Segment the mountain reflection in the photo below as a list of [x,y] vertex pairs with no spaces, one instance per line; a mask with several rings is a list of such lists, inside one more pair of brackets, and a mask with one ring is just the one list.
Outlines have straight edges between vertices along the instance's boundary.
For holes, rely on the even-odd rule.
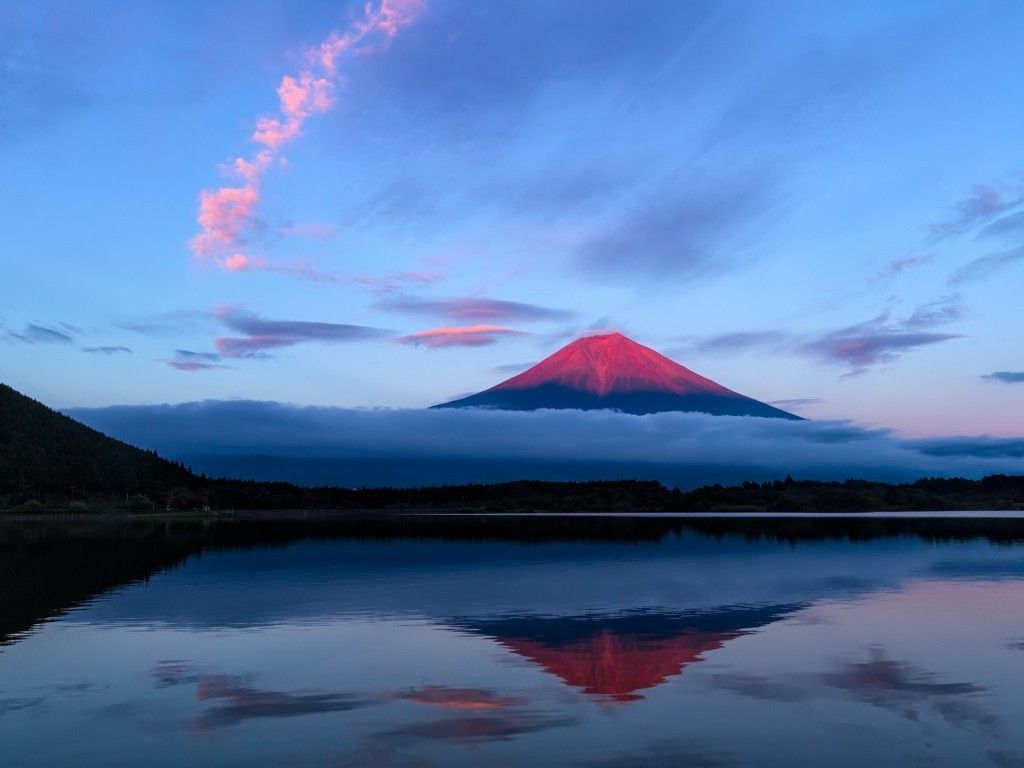
[[800,606],[774,606],[765,608],[736,607],[690,614],[648,613],[613,616],[527,617],[456,623],[464,629],[491,637],[503,647],[536,664],[571,687],[591,696],[622,702],[636,701],[645,697],[640,692],[660,685],[734,639],[773,622],[796,610]]
[[925,523],[913,535],[865,518],[825,535],[790,538],[796,523],[673,521],[593,523],[539,518],[434,522],[364,521],[289,523],[118,521],[62,528],[0,526],[0,764],[27,768],[111,766],[113,748],[139,765],[169,768],[182,765],[435,766],[527,765],[538,768],[637,768],[641,766],[798,765],[1022,765],[1024,718],[1017,703],[1023,682],[1024,547],[994,546],[989,523],[959,529],[963,542]]

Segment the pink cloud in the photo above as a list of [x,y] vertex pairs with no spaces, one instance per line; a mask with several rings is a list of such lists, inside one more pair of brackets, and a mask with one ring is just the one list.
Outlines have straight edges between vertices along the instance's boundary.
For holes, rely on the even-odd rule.
[[251,157],[238,157],[229,165],[229,171],[245,182],[243,186],[201,190],[197,220],[200,231],[190,240],[190,248],[196,257],[211,261],[220,268],[233,272],[273,268],[273,262],[244,253],[245,236],[254,223],[260,198],[259,184],[274,159],[283,166],[287,159],[279,154],[283,146],[299,137],[308,118],[333,107],[338,64],[345,54],[380,50],[372,47],[373,39],[383,37],[385,44],[394,38],[400,28],[411,23],[423,6],[423,0],[381,0],[377,7],[367,2],[362,17],[343,33],[333,32],[324,43],[306,53],[313,66],[296,75],[284,75],[278,86],[279,114],[259,116],[250,139],[262,148]]
[[396,339],[401,343],[408,345],[425,347],[429,349],[437,349],[461,346],[483,346],[493,344],[503,337],[525,335],[525,332],[500,326],[488,325],[472,325],[474,326],[444,327],[416,332]]
[[261,267],[261,261],[242,253],[236,253],[223,261],[221,265],[225,270],[234,272],[247,271]]
[[235,269],[225,265],[240,254],[226,255],[226,251],[234,251],[242,245],[243,231],[252,224],[259,195],[255,186],[248,185],[240,187],[222,187],[215,190],[203,190],[200,194],[200,203],[198,219],[201,230],[189,244],[196,255],[213,259],[225,269]]

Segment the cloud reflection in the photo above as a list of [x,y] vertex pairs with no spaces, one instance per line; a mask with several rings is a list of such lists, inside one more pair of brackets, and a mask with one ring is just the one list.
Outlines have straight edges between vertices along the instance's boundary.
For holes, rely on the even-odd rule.
[[491,691],[473,688],[454,688],[445,686],[429,685],[395,694],[396,699],[409,701],[424,705],[456,710],[485,710],[506,708],[527,703],[524,699],[513,697],[501,696]]
[[214,704],[203,711],[194,721],[199,730],[213,730],[233,726],[252,719],[279,718],[334,712],[343,712],[367,705],[369,701],[349,693],[312,691],[306,692],[286,692],[258,689],[250,686],[239,675],[207,674],[184,661],[158,662],[152,673],[159,687],[186,684],[196,685],[196,702]]

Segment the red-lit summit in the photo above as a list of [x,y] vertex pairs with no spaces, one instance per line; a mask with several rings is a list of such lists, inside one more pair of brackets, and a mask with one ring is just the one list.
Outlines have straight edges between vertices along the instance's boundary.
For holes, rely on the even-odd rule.
[[616,332],[585,337],[574,341],[524,372],[482,392],[436,406],[447,408],[477,407],[506,410],[575,409],[581,410],[610,409],[633,414],[646,414],[672,411],[701,412],[716,415],[738,415],[793,419],[799,417],[733,391]]

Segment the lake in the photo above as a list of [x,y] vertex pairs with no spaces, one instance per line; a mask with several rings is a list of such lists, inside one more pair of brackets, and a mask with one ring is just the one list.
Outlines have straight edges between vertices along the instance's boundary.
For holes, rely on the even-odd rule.
[[6,766],[573,766],[600,768],[655,766],[1024,766],[1024,522],[1018,519],[687,519],[531,517],[491,519],[399,518],[354,520],[313,517],[216,521],[79,519],[0,522],[0,764]]

